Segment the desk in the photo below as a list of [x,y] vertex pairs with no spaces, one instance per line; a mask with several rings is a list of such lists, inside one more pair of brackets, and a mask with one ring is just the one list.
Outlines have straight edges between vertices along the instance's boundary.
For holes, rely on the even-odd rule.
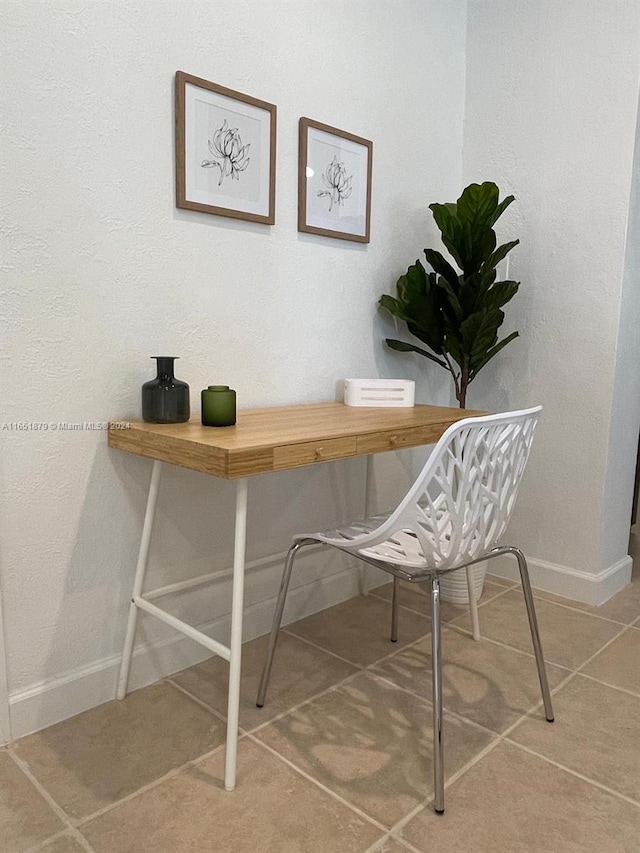
[[[417,406],[410,408],[366,408],[348,407],[340,403],[320,404],[239,411],[236,426],[223,428],[203,427],[199,422],[165,425],[132,422],[124,429],[121,423],[109,425],[108,446],[154,459],[129,614],[128,625],[117,693],[119,700],[125,697],[131,662],[138,610],[144,610],[228,661],[230,665],[225,762],[225,787],[229,792],[235,787],[240,685],[248,478],[262,473],[286,470],[317,463],[434,443],[450,425],[463,418],[482,413],[445,407]],[[143,594],[142,590],[163,462],[237,481],[230,645],[225,646],[151,603],[152,593]]]

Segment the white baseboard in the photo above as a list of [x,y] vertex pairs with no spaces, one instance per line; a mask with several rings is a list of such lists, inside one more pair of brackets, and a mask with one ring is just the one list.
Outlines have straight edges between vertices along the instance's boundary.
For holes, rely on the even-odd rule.
[[[632,565],[632,557],[626,556],[616,563],[596,574],[592,574],[564,566],[530,558],[527,559],[532,586],[566,598],[597,606],[603,604],[630,582]],[[520,580],[516,559],[508,555],[503,555],[488,561],[487,572],[514,581]]]
[[[120,662],[120,655],[103,659],[87,667],[73,671],[59,678],[43,681],[25,690],[10,695],[11,739],[14,740],[69,718],[115,698]],[[210,652],[187,637],[173,633],[162,640],[139,645],[135,648],[129,682],[129,691],[136,690],[211,657]],[[354,596],[359,593],[359,573],[349,566],[327,576],[322,576],[291,589],[288,596],[284,620],[285,624],[315,613]],[[270,629],[275,607],[275,594],[265,599],[249,604],[245,609],[243,624],[243,638],[245,642],[267,633]],[[223,643],[228,643],[230,630],[230,615],[226,613],[208,622],[195,624],[198,629]],[[309,576],[314,558],[314,551],[299,555],[302,577]],[[259,569],[263,569],[266,561],[261,559]],[[249,587],[251,572],[247,572],[247,583]]]

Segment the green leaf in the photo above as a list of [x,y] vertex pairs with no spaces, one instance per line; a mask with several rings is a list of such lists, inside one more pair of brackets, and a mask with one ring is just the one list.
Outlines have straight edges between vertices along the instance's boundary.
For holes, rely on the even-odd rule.
[[474,227],[491,227],[494,221],[493,216],[498,205],[499,190],[494,182],[486,182],[482,184],[472,184],[465,188],[457,203],[457,207],[460,220],[464,220]]
[[492,226],[502,214],[504,211],[515,199],[514,195],[510,195],[503,200],[497,207],[495,211],[489,224]]
[[447,280],[441,276],[437,276],[435,284],[437,288],[441,290],[440,308],[448,315],[459,318],[463,315],[463,310],[457,295]]
[[446,260],[440,252],[432,249],[425,249],[424,252],[427,260],[435,272],[441,276],[455,288],[458,288],[458,275],[456,271]]
[[416,346],[402,341],[391,339],[385,339],[388,346],[392,349],[402,352],[415,352],[435,362],[446,369],[448,369],[446,363],[431,353]]
[[497,331],[504,319],[504,313],[497,308],[476,313],[470,317],[461,325],[463,351],[468,355],[470,372],[478,371],[478,364],[483,363],[487,352],[497,343]]
[[435,221],[441,233],[442,241],[453,258],[460,268],[464,269],[459,250],[462,235],[460,223],[457,217],[456,204],[442,204],[434,203],[428,206],[432,212]]
[[482,367],[510,342],[520,335],[516,330],[485,353],[484,357],[477,363],[470,375],[469,381],[475,378]]
[[443,337],[443,323],[438,291],[434,283],[436,277],[435,273],[428,274],[419,260],[408,268],[407,273],[399,278],[397,284],[398,299],[388,296],[381,298],[380,303],[395,316],[405,321],[410,332],[437,354],[442,353]]
[[514,247],[519,244],[520,240],[515,240],[502,245],[495,250],[485,262],[485,266],[488,267],[495,268]]
[[395,316],[402,316],[403,309],[401,303],[395,298],[384,293],[379,300],[379,304]]
[[486,291],[483,298],[483,303],[486,308],[500,308],[509,301],[517,292],[519,288],[519,282],[508,280],[497,282]]

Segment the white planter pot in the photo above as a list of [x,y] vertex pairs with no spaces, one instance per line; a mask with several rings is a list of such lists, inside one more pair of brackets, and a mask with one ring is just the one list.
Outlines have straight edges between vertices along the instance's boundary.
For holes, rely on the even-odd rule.
[[[466,567],[458,570],[444,574],[440,578],[440,586],[441,596],[443,600],[456,605],[468,605],[469,601],[466,571]],[[486,561],[470,566],[473,578],[473,589],[476,602],[479,600],[482,594],[485,577],[487,569]]]

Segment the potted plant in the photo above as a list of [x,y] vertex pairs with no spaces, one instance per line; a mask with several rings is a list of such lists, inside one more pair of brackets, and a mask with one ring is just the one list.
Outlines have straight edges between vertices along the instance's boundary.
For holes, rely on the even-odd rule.
[[[468,185],[455,203],[429,205],[445,246],[456,265],[457,269],[436,249],[424,249],[429,270],[418,259],[397,282],[397,296],[382,295],[380,305],[406,324],[408,332],[422,344],[386,338],[388,347],[401,352],[414,352],[436,363],[451,374],[457,400],[461,408],[466,408],[468,386],[491,359],[518,335],[517,330],[498,341],[498,331],[504,320],[502,308],[518,291],[519,281],[497,280],[497,266],[520,241],[514,240],[498,246],[493,225],[515,198],[511,195],[499,202],[499,190],[494,182]],[[469,600],[462,572],[444,576],[452,581],[449,593],[443,587],[443,597],[461,602]],[[481,594],[486,566],[474,567],[474,584],[476,596]]]

